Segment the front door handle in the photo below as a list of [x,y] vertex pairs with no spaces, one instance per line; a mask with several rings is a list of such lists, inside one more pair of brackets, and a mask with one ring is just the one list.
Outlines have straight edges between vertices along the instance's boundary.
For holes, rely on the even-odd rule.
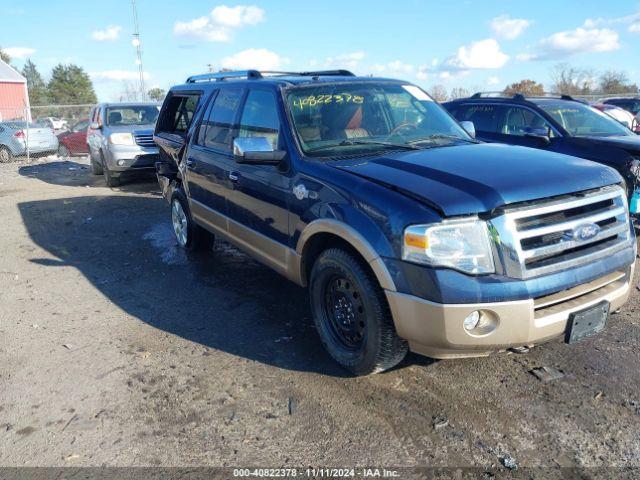
[[230,180],[233,182],[238,182],[239,178],[239,176],[238,174],[234,172],[230,172],[228,176],[229,180]]

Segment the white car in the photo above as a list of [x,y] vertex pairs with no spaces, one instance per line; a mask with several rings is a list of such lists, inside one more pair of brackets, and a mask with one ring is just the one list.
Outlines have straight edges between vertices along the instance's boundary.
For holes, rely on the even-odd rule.
[[55,131],[59,131],[68,129],[68,124],[67,120],[61,119],[54,117],[41,117],[36,120],[36,124],[42,127],[46,127],[50,128]]
[[595,108],[605,113],[624,125],[628,127],[631,130],[637,133],[640,131],[638,128],[638,121],[634,115],[626,110],[616,106],[609,104],[598,103],[591,105]]

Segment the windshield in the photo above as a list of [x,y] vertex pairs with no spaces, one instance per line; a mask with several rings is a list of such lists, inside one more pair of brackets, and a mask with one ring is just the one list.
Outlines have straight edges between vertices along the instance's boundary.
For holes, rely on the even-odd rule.
[[294,87],[287,92],[287,103],[293,119],[294,129],[305,154],[318,157],[351,155],[390,149],[416,149],[469,142],[474,142],[465,131],[435,102],[418,87],[410,85],[371,83],[329,84],[307,87]]
[[141,125],[155,124],[159,113],[159,107],[155,105],[132,105],[126,106],[110,107],[106,109],[106,124],[109,126],[118,126]]
[[[11,122],[6,122],[2,125],[4,125],[11,129],[16,130],[26,129],[27,127],[27,123],[23,121],[15,121]],[[41,128],[41,126],[35,123],[28,123],[28,128],[34,129]]]
[[581,137],[582,136],[615,136],[634,135],[631,131],[609,116],[602,112],[596,109],[578,102],[542,102],[538,105],[549,114],[573,136]]

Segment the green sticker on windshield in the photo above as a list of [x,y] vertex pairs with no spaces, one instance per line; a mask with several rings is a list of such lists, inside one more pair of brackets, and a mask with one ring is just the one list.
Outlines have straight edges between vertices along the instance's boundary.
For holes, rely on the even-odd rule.
[[364,104],[364,97],[359,95],[355,95],[348,93],[342,93],[340,94],[327,94],[311,95],[299,98],[293,100],[293,107],[303,110],[306,106],[311,108],[329,104]]

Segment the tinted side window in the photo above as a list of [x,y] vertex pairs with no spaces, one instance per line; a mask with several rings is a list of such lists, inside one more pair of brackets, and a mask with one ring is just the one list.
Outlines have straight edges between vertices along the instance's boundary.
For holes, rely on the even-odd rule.
[[497,117],[498,113],[496,105],[464,105],[459,107],[456,117],[459,121],[470,121],[474,123],[475,128],[477,132],[497,133]]
[[519,107],[497,107],[503,112],[500,116],[498,133],[506,135],[519,136],[524,136],[536,130],[544,129],[552,132],[548,123],[538,114],[528,109]]
[[221,148],[226,150],[230,150],[231,140],[234,120],[244,91],[240,88],[228,88],[220,91],[215,99],[213,106],[208,117],[202,125],[206,125],[206,130],[204,134],[204,146],[212,148]]
[[190,125],[199,101],[199,95],[175,95],[170,97],[164,111],[160,126],[159,131],[181,135],[185,135]]
[[274,150],[277,150],[279,136],[280,124],[277,108],[276,100],[272,92],[261,90],[251,90],[248,96],[243,111],[240,123],[239,137],[265,137],[270,141]]

